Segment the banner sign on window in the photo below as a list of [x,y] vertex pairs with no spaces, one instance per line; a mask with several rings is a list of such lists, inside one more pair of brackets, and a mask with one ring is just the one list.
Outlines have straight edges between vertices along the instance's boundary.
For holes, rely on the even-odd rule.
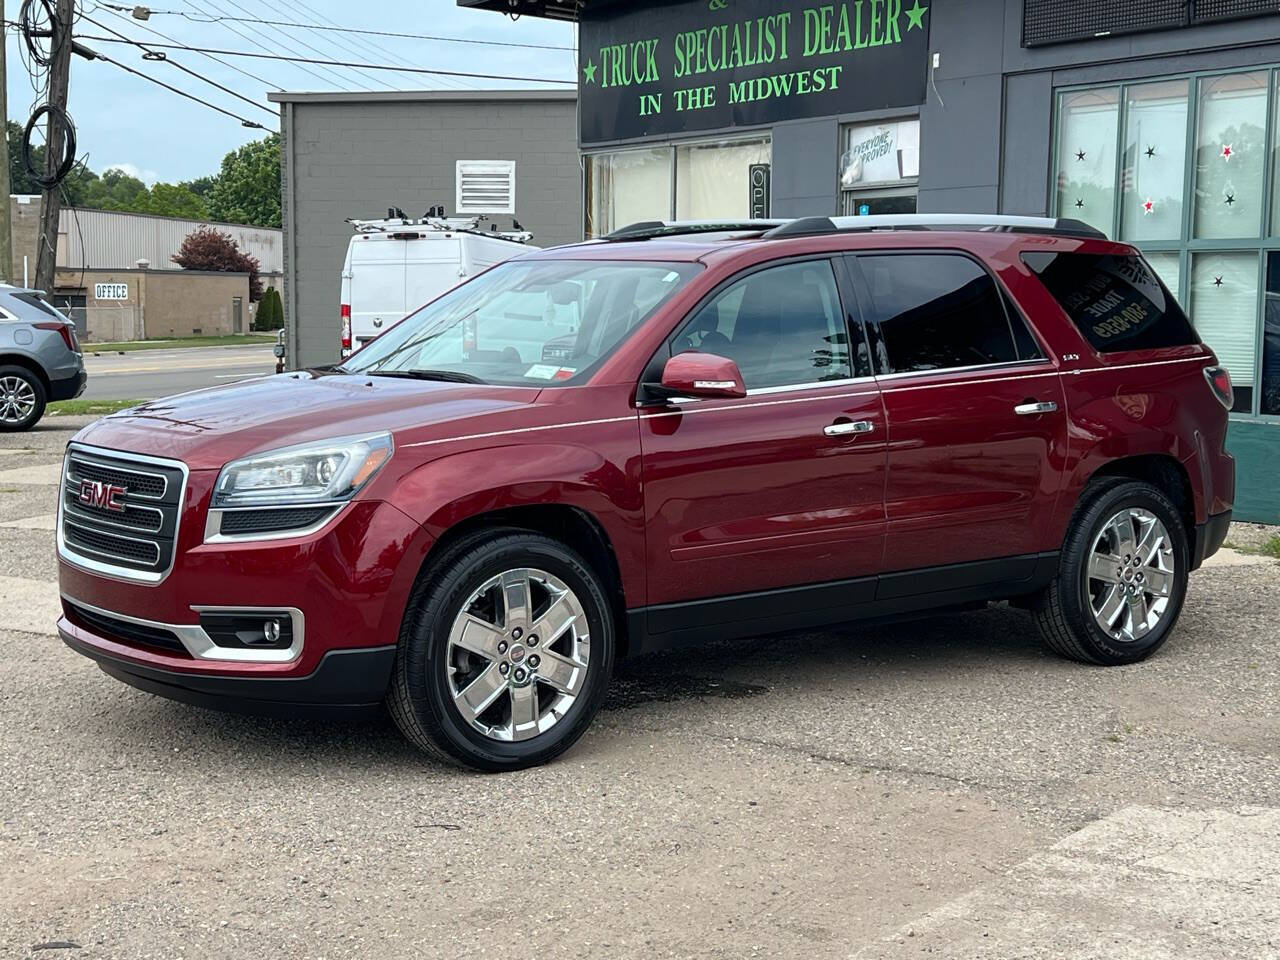
[[919,174],[919,120],[904,121],[866,124],[846,128],[845,135],[846,148],[842,153],[840,164],[841,185],[844,190],[917,178]]
[[584,145],[659,135],[767,124],[784,120],[917,105],[925,100],[928,47],[928,6],[909,0],[849,0],[840,4],[808,0],[780,5],[776,0],[681,0],[666,7],[648,3],[583,10],[580,28],[580,136]]

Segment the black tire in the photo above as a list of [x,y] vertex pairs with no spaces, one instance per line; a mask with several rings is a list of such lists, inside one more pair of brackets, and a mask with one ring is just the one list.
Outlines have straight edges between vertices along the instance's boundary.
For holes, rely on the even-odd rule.
[[28,369],[14,365],[0,365],[0,384],[11,377],[24,381],[34,396],[35,403],[29,414],[17,422],[4,419],[3,410],[4,401],[3,392],[0,392],[0,432],[23,432],[31,429],[42,417],[45,411],[47,402],[47,393],[40,379]]
[[[1111,666],[1135,663],[1148,657],[1165,642],[1177,622],[1186,594],[1190,557],[1188,534],[1178,509],[1161,490],[1145,482],[1115,478],[1098,482],[1087,489],[1075,511],[1060,556],[1059,570],[1054,580],[1032,603],[1032,614],[1046,647],[1063,657],[1090,664]],[[1105,524],[1121,510],[1133,507],[1148,511],[1165,525],[1173,552],[1173,581],[1167,607],[1157,623],[1145,636],[1129,641],[1115,639],[1099,626],[1091,608],[1084,575],[1094,542]]]
[[[405,614],[387,702],[391,716],[408,740],[434,758],[488,772],[510,771],[546,763],[567,750],[582,736],[602,704],[613,666],[616,630],[607,592],[600,578],[580,555],[562,543],[531,531],[506,528],[478,531],[449,546],[421,573]],[[490,578],[518,568],[536,568],[555,576],[573,591],[585,612],[590,635],[590,654],[583,687],[562,717],[544,732],[524,741],[500,741],[475,730],[454,705],[448,678],[448,639],[450,628],[466,600]]]

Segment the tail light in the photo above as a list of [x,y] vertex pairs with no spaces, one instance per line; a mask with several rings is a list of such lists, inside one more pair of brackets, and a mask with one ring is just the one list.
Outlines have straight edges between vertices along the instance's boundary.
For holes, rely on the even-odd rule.
[[1229,373],[1225,368],[1216,366],[1204,368],[1204,374],[1216,397],[1229,412],[1234,404],[1234,391]]
[[350,304],[342,304],[340,307],[340,313],[342,328],[342,348],[345,350],[350,350],[352,346],[351,309]]
[[79,352],[77,347],[72,328],[67,323],[55,322],[37,322],[32,325],[37,329],[58,332],[69,350],[73,352]]

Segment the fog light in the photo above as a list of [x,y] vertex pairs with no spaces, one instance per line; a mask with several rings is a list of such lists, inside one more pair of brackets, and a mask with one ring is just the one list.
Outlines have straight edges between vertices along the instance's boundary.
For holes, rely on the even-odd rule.
[[203,611],[200,616],[200,625],[213,643],[220,648],[243,649],[289,649],[294,641],[293,618],[285,611]]

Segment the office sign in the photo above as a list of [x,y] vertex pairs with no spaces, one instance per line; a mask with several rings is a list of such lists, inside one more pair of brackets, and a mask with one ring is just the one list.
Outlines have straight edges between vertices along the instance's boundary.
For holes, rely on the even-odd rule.
[[666,4],[650,2],[583,10],[580,32],[580,136],[584,145],[654,136],[767,124],[784,120],[919,105],[925,100],[928,48],[928,5],[912,0],[847,0],[836,4],[812,0],[681,0]]
[[129,289],[127,284],[117,283],[96,283],[94,287],[94,299],[101,301],[110,300],[123,301],[129,299]]

